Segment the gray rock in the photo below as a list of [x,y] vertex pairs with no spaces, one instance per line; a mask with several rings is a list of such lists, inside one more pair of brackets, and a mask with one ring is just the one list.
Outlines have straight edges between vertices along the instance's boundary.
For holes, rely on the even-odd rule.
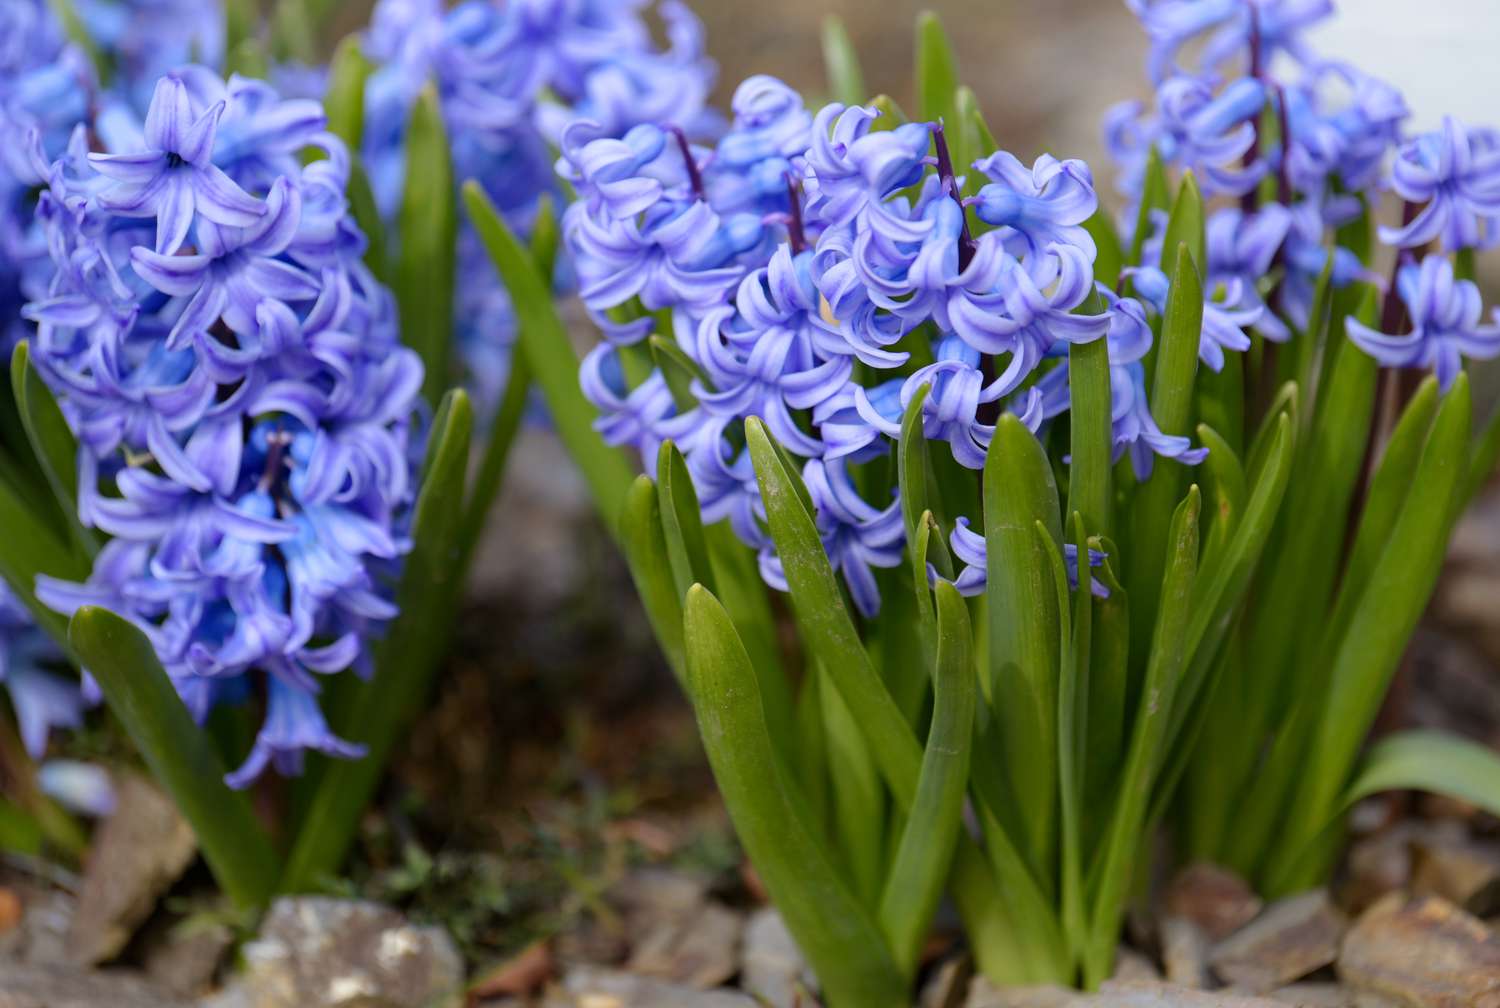
[[580,965],[571,968],[563,978],[561,997],[548,998],[547,1008],[669,1008],[757,1008],[757,1001],[744,993],[724,989],[705,991],[624,972]]
[[1045,985],[997,988],[981,975],[972,982],[964,1008],[1063,1008],[1078,997],[1076,992],[1056,985]]
[[152,985],[137,974],[121,970],[95,971],[60,963],[44,965],[0,961],[0,1008],[175,1008],[188,1008],[188,1003],[176,1000],[165,991]]
[[1166,916],[1186,919],[1196,924],[1209,942],[1218,942],[1253,920],[1263,910],[1263,902],[1243,878],[1225,868],[1206,862],[1197,862],[1179,871],[1168,884],[1162,896],[1162,910]]
[[1438,835],[1427,835],[1414,842],[1414,867],[1411,886],[1414,894],[1439,896],[1478,916],[1488,916],[1500,910],[1500,846]]
[[20,963],[47,964],[69,962],[68,935],[76,909],[76,899],[70,892],[30,882],[13,885],[11,891],[20,899],[21,917],[14,926],[0,933],[0,960],[9,960]]
[[233,944],[235,935],[228,925],[190,919],[152,935],[149,926],[141,962],[149,979],[164,989],[183,996],[200,995],[209,987],[221,963]]
[[1076,995],[1065,1003],[1064,1008],[1286,1008],[1283,1003],[1265,998],[1243,995],[1232,992],[1206,992],[1165,983],[1109,981],[1102,985],[1100,991],[1094,994]]
[[181,876],[196,855],[196,838],[170,799],[149,781],[135,774],[121,774],[115,779],[116,809],[95,832],[68,937],[70,961],[90,966],[112,958],[122,950],[168,888]]
[[1162,979],[1161,972],[1150,958],[1129,946],[1121,945],[1117,950],[1112,980],[1131,982],[1136,981],[1158,981]]
[[707,901],[685,914],[658,922],[634,948],[626,969],[632,972],[702,989],[709,989],[723,984],[738,971],[740,942],[744,924],[742,916],[717,901]]
[[1365,912],[1345,936],[1338,959],[1338,973],[1345,983],[1361,991],[1377,994],[1416,1008],[1500,1008],[1500,938],[1480,920],[1438,897],[1411,897],[1395,892]]
[[392,909],[375,903],[318,897],[297,897],[277,899],[264,919],[259,936],[241,950],[245,968],[240,982],[247,996],[246,1008],[421,1008],[459,1005],[462,1000],[464,976],[461,958],[449,935],[440,928],[414,926]]
[[1297,1008],[1401,1008],[1396,1003],[1377,995],[1358,991],[1337,983],[1325,982],[1306,982],[1278,989],[1269,995],[1272,999]]
[[1212,949],[1209,962],[1215,973],[1226,983],[1251,992],[1261,993],[1288,985],[1335,961],[1346,924],[1343,914],[1332,904],[1326,891],[1318,889],[1284,899],[1270,905],[1252,922],[1219,943]]
[[1208,970],[1208,941],[1203,931],[1193,920],[1176,916],[1168,916],[1161,921],[1162,958],[1165,968],[1166,979],[1169,983],[1196,989],[1204,989],[1209,985]]
[[800,996],[804,1004],[808,1003],[804,992],[816,989],[815,978],[778,912],[774,908],[764,907],[753,913],[746,924],[741,957],[741,987],[774,1008],[794,1008]]

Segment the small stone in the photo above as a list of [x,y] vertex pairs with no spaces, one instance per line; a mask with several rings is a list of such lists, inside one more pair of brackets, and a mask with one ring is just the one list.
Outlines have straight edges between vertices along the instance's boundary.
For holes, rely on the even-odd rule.
[[1208,985],[1208,942],[1203,932],[1194,921],[1182,917],[1168,916],[1161,923],[1162,956],[1165,969],[1166,979],[1169,983],[1197,989],[1205,989]]
[[1210,943],[1220,941],[1253,920],[1263,908],[1263,902],[1244,879],[1229,870],[1207,862],[1198,862],[1179,871],[1169,883],[1162,896],[1162,909],[1166,916],[1184,918],[1196,924]]
[[1284,1004],[1270,999],[1225,992],[1207,992],[1160,982],[1128,982],[1110,981],[1103,984],[1097,994],[1074,995],[1064,1003],[1064,1008],[1285,1008]]
[[1055,985],[997,988],[980,975],[971,985],[964,1008],[1063,1008],[1076,998],[1077,992]]
[[1162,979],[1161,973],[1149,957],[1130,947],[1121,944],[1117,950],[1114,971],[1111,980],[1130,982],[1137,981],[1158,981]]
[[739,947],[744,924],[742,916],[717,901],[708,901],[678,920],[662,921],[636,946],[627,966],[628,971],[702,989],[709,989],[723,984],[737,972]]
[[1350,986],[1420,1008],[1500,1008],[1500,937],[1478,919],[1439,897],[1411,897],[1398,893],[1389,895],[1363,914],[1346,935],[1338,959],[1338,975]]
[[17,927],[21,921],[23,911],[20,896],[10,888],[0,887],[0,933],[8,932]]
[[68,959],[78,964],[93,965],[114,957],[122,950],[162,896],[190,865],[196,852],[196,837],[171,800],[148,780],[135,774],[120,774],[115,783],[116,809],[95,832],[68,937]]
[[1340,904],[1353,913],[1358,914],[1392,891],[1405,888],[1410,881],[1413,865],[1412,842],[1414,831],[1411,824],[1404,823],[1354,842],[1345,859],[1345,878],[1339,888]]
[[962,1008],[973,976],[973,964],[967,956],[955,956],[944,961],[923,985],[918,998],[918,1008]]
[[561,986],[571,1000],[560,1003],[578,1008],[697,1008],[757,1008],[756,1000],[743,993],[724,989],[704,991],[630,973],[587,966],[575,966],[569,970]]
[[804,1005],[810,1003],[805,992],[817,989],[815,978],[779,913],[773,907],[764,907],[751,914],[744,931],[741,958],[740,987],[775,1008],[795,1008],[800,997]]
[[33,964],[69,963],[68,936],[76,906],[75,897],[67,891],[26,881],[7,887],[18,899],[21,917],[13,927],[0,932],[0,959]]
[[278,898],[264,919],[259,936],[241,950],[246,967],[242,979],[250,1008],[433,1008],[461,1004],[464,978],[461,959],[449,935],[440,928],[413,926],[394,910],[376,903],[320,897]]
[[1297,1008],[1355,1008],[1356,993],[1336,983],[1318,983],[1310,982],[1286,986],[1270,993],[1269,998]]
[[1500,911],[1500,849],[1494,845],[1443,837],[1426,837],[1414,844],[1414,870],[1412,876],[1412,890],[1414,894],[1439,896],[1480,917],[1488,916]]
[[0,965],[0,1008],[175,1008],[187,1008],[187,1003],[176,1000],[167,992],[152,985],[135,973],[121,970],[93,971],[62,963],[46,965],[6,962]]
[[228,925],[190,920],[168,930],[146,948],[142,955],[145,972],[152,982],[175,994],[189,996],[201,995],[211,983],[221,962],[234,943],[234,932]]
[[1282,987],[1334,962],[1346,923],[1342,913],[1333,906],[1326,890],[1318,889],[1284,899],[1269,905],[1256,919],[1216,945],[1211,952],[1209,961],[1215,973],[1227,983],[1247,991],[1259,993]]

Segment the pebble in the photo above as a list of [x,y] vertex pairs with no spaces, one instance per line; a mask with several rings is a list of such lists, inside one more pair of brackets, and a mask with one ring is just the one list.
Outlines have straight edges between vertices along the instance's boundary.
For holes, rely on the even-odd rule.
[[1432,896],[1414,898],[1395,892],[1375,904],[1357,920],[1344,939],[1337,965],[1339,976],[1350,987],[1387,997],[1415,1008],[1500,1008],[1500,938],[1484,923],[1448,901]]
[[1270,905],[1254,920],[1214,946],[1208,958],[1212,969],[1226,983],[1246,991],[1261,993],[1288,985],[1334,962],[1346,924],[1344,916],[1332,903],[1326,890],[1318,889],[1283,899]]

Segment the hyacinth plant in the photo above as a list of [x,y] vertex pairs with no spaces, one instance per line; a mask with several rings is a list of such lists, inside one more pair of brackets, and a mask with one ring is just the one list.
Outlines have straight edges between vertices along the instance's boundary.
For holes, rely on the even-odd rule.
[[[28,1],[6,6],[0,101],[8,148],[0,167],[4,250],[0,292],[12,365],[0,464],[0,571],[12,592],[0,599],[0,670],[19,729],[0,731],[8,787],[0,821],[7,847],[80,852],[84,836],[46,792],[99,813],[98,781],[65,762],[31,773],[51,729],[73,729],[100,694],[191,823],[226,895],[243,908],[262,906],[273,891],[318,886],[339,867],[400,730],[424,700],[525,401],[526,369],[507,366],[513,325],[505,289],[456,212],[457,180],[474,178],[531,240],[527,258],[551,274],[559,243],[543,206],[554,188],[546,138],[577,110],[630,128],[633,114],[687,122],[699,117],[713,69],[702,57],[696,20],[670,4],[671,50],[657,50],[636,4],[554,2],[508,5],[381,2],[366,33],[343,42],[330,68],[315,66],[315,27],[332,5],[280,0],[268,24],[250,3],[183,4],[167,0]],[[268,773],[295,778],[290,787],[265,789],[257,804],[280,811],[264,822],[245,792]],[[479,464],[468,475],[473,428]]]
[[[945,891],[957,908],[979,967],[996,982],[1098,983],[1111,972],[1121,922],[1164,827],[1177,855],[1219,858],[1276,894],[1325,879],[1348,805],[1379,789],[1428,787],[1500,809],[1500,760],[1468,743],[1420,734],[1363,742],[1435,580],[1452,523],[1500,454],[1500,426],[1474,424],[1465,361],[1500,353],[1500,330],[1483,324],[1472,259],[1500,211],[1500,143],[1450,121],[1438,135],[1408,137],[1400,95],[1356,69],[1319,60],[1299,37],[1329,4],[1246,0],[1193,4],[1132,2],[1150,37],[1155,104],[1115,109],[1107,123],[1124,198],[1117,217],[1102,209],[1088,165],[1043,154],[1029,166],[997,147],[933,17],[918,22],[916,117],[882,96],[867,105],[858,62],[836,24],[825,37],[834,103],[815,110],[781,81],[754,76],[735,91],[732,123],[713,147],[697,146],[670,120],[612,136],[584,118],[564,130],[558,170],[577,194],[560,221],[583,301],[605,339],[579,363],[535,262],[477,186],[464,197],[515,303],[521,348],[628,561],[664,653],[692,699],[710,761],[741,840],[834,1006],[906,1005],[931,916]],[[1374,230],[1387,188],[1407,203],[1404,225]],[[778,630],[785,597],[797,632],[791,645]]]

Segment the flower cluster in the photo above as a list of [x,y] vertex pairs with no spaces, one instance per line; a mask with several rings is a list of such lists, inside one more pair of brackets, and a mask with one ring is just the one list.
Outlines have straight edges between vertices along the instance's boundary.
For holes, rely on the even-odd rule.
[[86,604],[106,605],[143,628],[193,715],[203,719],[216,704],[253,695],[263,698],[266,716],[251,753],[228,781],[243,787],[270,765],[294,773],[306,748],[349,757],[359,750],[330,733],[318,708],[319,676],[368,667],[370,637],[395,614],[382,573],[409,547],[404,533],[413,494],[412,413],[422,375],[419,359],[399,344],[392,298],[361,263],[365,241],[346,210],[349,153],[326,129],[319,103],[284,99],[269,85],[189,65],[158,80],[143,122],[118,123],[103,137],[107,152],[89,152],[90,133],[78,127],[61,157],[49,164],[39,143],[29,152],[46,185],[36,212],[53,266],[47,288],[24,308],[36,328],[32,360],[55,394],[79,442],[79,520],[108,536],[84,585],[39,577],[37,597],[64,614]]
[[[746,79],[733,96],[733,125],[712,149],[692,145],[672,123],[639,125],[620,138],[583,119],[564,131],[559,169],[579,194],[563,220],[584,300],[607,337],[584,361],[581,380],[608,441],[635,446],[649,459],[668,437],[684,452],[707,522],[727,518],[741,538],[759,551],[764,580],[784,589],[782,567],[762,524],[763,512],[743,436],[744,419],[759,416],[784,449],[801,459],[825,546],[860,612],[873,616],[881,603],[875,570],[900,564],[905,530],[888,476],[877,476],[915,396],[926,385],[920,416],[924,437],[946,442],[957,467],[981,469],[1001,411],[1013,411],[1035,431],[1069,408],[1066,358],[1069,345],[1106,339],[1115,383],[1114,446],[1144,476],[1157,455],[1195,462],[1203,457],[1185,438],[1163,435],[1149,414],[1140,362],[1153,342],[1149,315],[1160,302],[1123,296],[1094,277],[1095,244],[1083,226],[1098,207],[1087,165],[1044,155],[1029,166],[1001,151],[973,162],[974,186],[955,175],[941,123],[888,123],[876,107],[829,105],[814,113],[786,84],[764,76]],[[689,395],[677,394],[643,341],[654,328],[668,328],[694,369]],[[955,554],[975,564],[956,581],[964,592],[981,592],[983,558],[962,518],[953,533]]]
[[[382,216],[393,221],[403,188],[406,128],[412,107],[425,86],[435,87],[447,131],[456,180],[476,179],[513,228],[529,231],[540,197],[558,188],[551,170],[552,150],[566,121],[579,114],[599,124],[601,135],[620,137],[640,122],[674,121],[695,136],[714,132],[718,120],[703,110],[714,67],[703,55],[701,25],[682,3],[666,0],[659,5],[671,45],[663,51],[655,48],[642,12],[646,0],[529,0],[505,4],[468,0],[449,9],[439,0],[380,0],[365,38],[365,53],[378,64],[367,85],[362,154]],[[515,324],[508,296],[472,228],[461,227],[455,295],[455,341],[481,414],[495,407],[505,383]]]
[[[1167,166],[1191,170],[1209,195],[1237,197],[1240,205],[1221,205],[1208,220],[1204,363],[1216,366],[1210,339],[1225,349],[1247,349],[1246,327],[1277,343],[1306,326],[1317,279],[1333,256],[1331,279],[1337,289],[1361,279],[1379,283],[1353,252],[1329,238],[1391,190],[1406,203],[1403,225],[1379,228],[1380,240],[1395,250],[1395,267],[1387,288],[1386,328],[1410,322],[1406,334],[1382,334],[1351,319],[1350,335],[1359,346],[1386,366],[1435,368],[1445,389],[1459,371],[1462,357],[1488,359],[1500,354],[1500,329],[1481,324],[1479,294],[1470,276],[1455,276],[1452,263],[1437,255],[1489,247],[1500,241],[1500,133],[1447,119],[1436,132],[1410,137],[1402,131],[1409,111],[1397,89],[1353,66],[1322,58],[1301,38],[1304,30],[1333,14],[1332,0],[1127,0],[1151,40],[1150,70],[1156,89],[1153,105],[1125,101],[1106,117],[1106,141],[1120,168],[1118,187],[1128,200],[1121,222],[1132,227],[1152,150]],[[1136,290],[1166,292],[1165,278],[1157,269]],[[1178,65],[1185,48],[1202,53],[1195,69]]]

